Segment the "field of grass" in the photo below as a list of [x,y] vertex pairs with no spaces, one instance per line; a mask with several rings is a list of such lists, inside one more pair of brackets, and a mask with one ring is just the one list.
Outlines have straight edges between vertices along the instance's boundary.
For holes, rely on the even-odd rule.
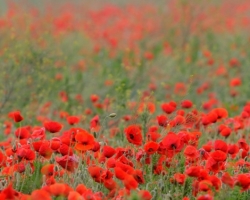
[[25,1],[0,1],[0,168],[0,200],[123,200],[250,200],[250,162],[249,158],[250,106],[250,2],[246,0],[176,0],[100,1]]

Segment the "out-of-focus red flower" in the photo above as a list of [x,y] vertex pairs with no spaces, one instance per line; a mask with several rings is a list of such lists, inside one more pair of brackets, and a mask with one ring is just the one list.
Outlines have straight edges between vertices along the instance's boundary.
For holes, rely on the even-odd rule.
[[137,125],[131,125],[127,127],[127,129],[126,127],[124,131],[127,139],[130,143],[140,146],[142,143],[142,137],[141,128]]
[[147,142],[144,146],[144,149],[146,153],[150,155],[155,153],[155,151],[156,153],[159,147],[159,144],[153,141],[149,141],[151,142]]
[[68,124],[72,125],[77,124],[80,122],[80,118],[77,116],[70,116],[66,118],[68,119],[67,120]]
[[21,114],[20,111],[12,111],[14,112],[10,112],[8,115],[10,119],[11,118],[16,122],[20,122],[24,119]]
[[94,136],[86,131],[87,130],[82,130],[78,132],[77,132],[75,136],[75,139],[77,143],[76,142],[75,149],[82,151],[86,151],[92,149],[94,147],[95,141]]
[[51,133],[55,133],[60,131],[62,129],[63,125],[61,123],[54,121],[47,121],[43,124],[45,128],[45,129]]

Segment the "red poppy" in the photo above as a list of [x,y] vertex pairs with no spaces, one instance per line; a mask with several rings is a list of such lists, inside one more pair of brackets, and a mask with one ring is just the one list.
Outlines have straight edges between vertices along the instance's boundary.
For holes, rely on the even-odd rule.
[[151,140],[155,142],[161,137],[161,134],[160,134],[156,132],[148,132],[147,135],[148,140]]
[[101,167],[95,166],[89,166],[88,169],[88,171],[91,176],[95,181],[96,182],[101,183],[101,176],[103,169]]
[[124,180],[123,179],[123,183],[127,190],[137,189],[136,188],[138,187],[138,183],[134,178],[132,175],[127,174]]
[[31,135],[32,140],[33,139],[38,139],[43,140],[45,137],[45,129],[43,126],[42,128],[38,127],[36,129],[35,127]]
[[69,116],[68,118],[67,116],[67,120],[68,124],[72,125],[76,124],[80,122],[80,118],[76,116]]
[[187,168],[185,172],[188,176],[193,177],[198,177],[200,173],[201,167],[199,166],[192,166],[188,168],[188,170]]
[[156,153],[159,147],[159,144],[153,141],[149,141],[151,142],[147,142],[144,146],[144,149],[147,154],[151,154],[150,155],[155,153],[155,151]]
[[44,175],[49,176],[53,176],[54,175],[54,171],[55,165],[53,164],[46,164],[48,165],[44,165],[41,170],[41,173]]
[[210,155],[214,160],[218,162],[221,161],[225,161],[227,157],[227,154],[224,152],[220,150],[217,150],[211,153],[210,154]]
[[18,128],[15,132],[15,136],[20,139],[25,139],[30,137],[30,133],[28,129],[26,128],[28,127],[22,127]]
[[161,115],[157,116],[158,125],[164,127],[166,127],[168,123],[168,118],[164,115]]
[[218,131],[220,134],[221,135],[225,137],[227,137],[231,134],[232,130],[230,128],[223,124],[222,124],[218,127]]
[[16,122],[20,122],[24,119],[23,118],[20,112],[21,111],[12,111],[14,112],[10,112],[8,115],[10,119],[11,118]]
[[180,139],[180,137],[174,133],[170,132],[163,138],[163,139],[161,143],[162,143],[163,147],[164,147],[168,150],[173,150],[177,152],[181,151],[182,147],[183,147],[183,143]]
[[95,139],[93,135],[89,133],[85,130],[80,130],[82,131],[77,132],[75,136],[75,139],[77,143],[76,142],[75,149],[82,151],[86,151],[89,150],[93,148],[95,144]]
[[131,125],[127,127],[127,129],[126,127],[124,131],[127,139],[130,143],[140,146],[142,143],[142,135],[140,126],[136,125]]
[[175,173],[174,176],[174,180],[179,184],[183,185],[184,184],[186,179],[186,175],[184,174],[179,173]]
[[140,184],[144,184],[145,182],[143,175],[143,171],[136,169],[138,170],[134,170],[133,175],[134,179]]
[[162,109],[165,113],[170,114],[175,111],[177,104],[175,102],[171,102],[169,103],[163,103],[161,106]]
[[183,100],[181,103],[182,108],[191,108],[193,104],[192,101],[188,100]]
[[78,161],[76,157],[74,156],[70,156],[66,155],[62,157],[56,157],[56,159],[55,159],[58,164],[65,169],[71,172],[75,172],[74,171],[78,165]]
[[141,197],[141,199],[146,200],[151,200],[153,198],[149,191],[145,190],[141,190],[140,189],[139,194]]
[[45,128],[45,129],[51,133],[55,133],[60,131],[62,129],[63,125],[61,123],[54,121],[47,121],[43,124]]
[[211,190],[213,185],[212,184],[209,180],[203,180],[199,182],[199,191],[201,191],[206,192]]
[[231,187],[232,189],[234,186],[234,179],[229,175],[230,174],[226,172],[224,173],[223,174],[221,178],[222,182],[227,185]]
[[41,190],[34,190],[31,194],[31,199],[42,200],[52,200],[52,198],[49,193],[50,192],[45,191],[47,190],[39,189]]
[[242,191],[248,190],[250,185],[250,178],[248,174],[238,174],[236,180],[236,184],[240,186],[241,188],[242,186]]
[[219,119],[226,118],[228,115],[228,111],[226,109],[222,108],[216,108],[212,110],[212,112],[216,113],[217,117],[217,119]]
[[98,101],[99,100],[99,96],[95,94],[92,94],[90,97],[91,101],[94,103]]
[[119,180],[124,180],[126,178],[127,174],[126,172],[119,167],[115,167],[114,170],[115,170],[115,174],[116,178],[121,179]]
[[194,146],[189,145],[185,148],[184,153],[184,155],[188,157],[189,158],[194,159],[198,157],[199,156],[199,152],[198,151]]
[[106,145],[106,146],[103,147],[103,155],[108,158],[112,157],[116,152],[116,150],[115,149],[111,147]]

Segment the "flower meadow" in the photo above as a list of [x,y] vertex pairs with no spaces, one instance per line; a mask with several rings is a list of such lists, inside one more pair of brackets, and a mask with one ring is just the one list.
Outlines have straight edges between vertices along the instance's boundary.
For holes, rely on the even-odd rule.
[[249,135],[250,127],[250,2],[246,0],[167,0],[151,1],[147,0],[129,1],[120,0],[114,1],[99,0],[93,1],[19,1],[0,1],[0,8],[0,160],[0,200],[7,200],[157,200],[250,200],[250,139]]

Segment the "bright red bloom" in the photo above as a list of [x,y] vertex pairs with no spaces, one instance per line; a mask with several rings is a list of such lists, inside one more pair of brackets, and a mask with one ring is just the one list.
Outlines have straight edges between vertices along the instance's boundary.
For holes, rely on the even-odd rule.
[[236,184],[242,187],[242,191],[248,190],[250,185],[250,178],[248,174],[238,174],[237,179]]
[[49,193],[50,192],[45,191],[47,190],[39,189],[41,190],[34,190],[31,194],[31,199],[42,200],[52,200],[52,198]]
[[51,133],[55,133],[60,131],[62,129],[63,125],[61,123],[54,121],[47,121],[43,124],[45,128],[45,129]]
[[106,146],[103,147],[103,155],[108,158],[112,157],[116,152],[116,150],[115,149],[111,147],[106,145]]
[[168,123],[168,118],[164,115],[161,115],[157,116],[158,125],[164,127],[166,127]]
[[227,154],[224,152],[220,150],[217,150],[211,153],[210,154],[210,155],[214,160],[218,162],[221,161],[225,161],[227,157]]
[[181,103],[182,108],[191,108],[193,105],[192,101],[188,100],[183,100]]
[[146,200],[151,200],[153,198],[149,191],[145,190],[141,190],[140,189],[139,194],[141,197],[141,199]]
[[199,166],[192,166],[188,168],[188,170],[187,168],[185,172],[188,176],[193,177],[198,177],[200,173],[201,167]]
[[158,150],[159,146],[159,144],[155,142],[151,141],[149,142],[148,142],[144,145],[144,149],[147,154],[153,154]]
[[126,188],[126,189],[130,190],[135,189],[138,187],[138,183],[134,178],[132,175],[127,174],[124,180],[123,179],[123,183]]
[[80,122],[80,118],[76,116],[69,116],[68,118],[67,116],[67,120],[68,124],[72,125],[76,124]]
[[189,158],[197,158],[199,155],[198,150],[193,146],[189,145],[185,148],[184,153],[184,155],[188,157]]
[[163,103],[161,106],[162,109],[165,113],[170,114],[175,111],[177,104],[175,102],[171,102],[169,103]]
[[230,174],[226,172],[224,173],[223,174],[221,178],[222,182],[227,185],[231,187],[232,189],[234,185],[234,181],[233,178],[229,175]]
[[25,139],[30,137],[30,133],[28,129],[25,127],[22,127],[18,128],[15,132],[15,136],[20,139]]
[[65,169],[71,172],[73,172],[76,168],[78,165],[78,160],[75,158],[77,157],[71,156],[66,155],[62,157],[56,157],[56,159],[55,159],[58,164]]
[[127,127],[127,129],[126,127],[124,131],[127,139],[130,143],[140,146],[142,143],[142,137],[141,128],[137,125],[131,125]]
[[86,151],[92,149],[94,147],[95,143],[95,139],[93,135],[89,133],[85,130],[80,130],[82,131],[77,132],[76,136],[75,134],[75,139],[77,143],[75,146],[75,149],[82,151]]
[[174,176],[174,180],[179,184],[183,185],[184,184],[186,179],[186,175],[184,174],[179,173],[175,173]]
[[178,152],[179,150],[180,152],[183,146],[183,142],[181,141],[179,136],[174,133],[171,132],[169,133],[164,137],[162,141],[162,145],[168,150],[173,150]]
[[14,112],[10,112],[8,115],[10,119],[11,118],[16,122],[20,122],[24,119],[23,118],[20,112],[21,111],[12,111]]

